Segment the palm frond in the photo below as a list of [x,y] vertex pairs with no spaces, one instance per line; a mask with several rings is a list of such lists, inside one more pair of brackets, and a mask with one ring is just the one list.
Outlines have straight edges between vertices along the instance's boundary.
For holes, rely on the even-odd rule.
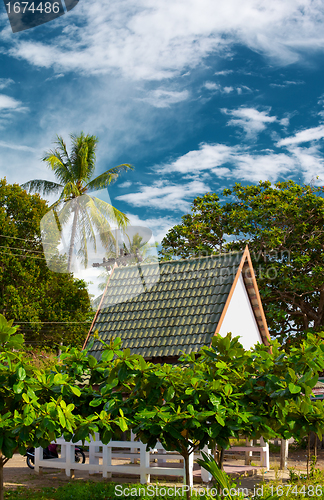
[[81,199],[79,217],[79,223],[81,230],[81,235],[80,244],[82,247],[83,243],[82,237],[83,238],[86,238],[89,242],[93,242],[92,243],[96,252],[96,237],[94,229],[94,222],[92,218],[91,213],[89,213],[89,209],[87,200],[84,200],[85,196],[82,196]]
[[65,202],[61,199],[60,199],[54,203],[50,208],[53,208],[53,211],[55,211],[59,220],[60,225],[62,230],[63,228],[67,223],[71,216],[73,212],[75,207],[73,201],[74,203],[75,199]]
[[34,179],[36,180],[29,181],[21,185],[22,188],[31,193],[32,192],[37,192],[42,194],[45,195],[58,193],[63,187],[62,185],[51,181],[49,181],[38,179]]
[[92,191],[102,189],[106,187],[113,182],[117,180],[118,176],[120,175],[122,171],[132,170],[135,168],[129,164],[122,164],[108,170],[94,179],[89,182],[86,186],[88,191]]
[[91,199],[98,210],[108,219],[115,223],[122,228],[126,228],[130,221],[126,215],[111,205],[106,202],[95,197],[91,197]]
[[58,136],[55,142],[58,146],[56,149],[48,151],[44,156],[42,160],[47,163],[48,167],[52,169],[60,182],[65,183],[73,180],[72,173],[72,167],[70,158],[67,151],[66,145],[62,137]]
[[60,158],[61,156],[63,162],[66,166],[71,167],[71,160],[67,150],[66,144],[63,139],[62,137],[57,135],[56,138],[55,144],[57,144],[58,148],[56,148],[56,151],[60,150]]
[[79,197],[81,193],[77,187],[74,182],[70,182],[66,183],[61,194],[61,198],[69,199],[70,198]]
[[88,135],[85,136],[83,132],[79,135],[71,134],[72,148],[71,157],[72,169],[75,180],[78,180],[79,182],[86,183],[90,180],[94,172],[95,168],[96,154],[95,154],[98,141],[97,137],[93,135],[92,136]]
[[92,197],[88,197],[89,216],[93,225],[96,229],[96,231],[99,235],[100,240],[103,246],[107,251],[111,251],[116,252],[116,240],[114,234],[114,230],[111,229],[110,221],[117,223],[113,215],[112,217],[112,211],[113,207],[105,202]]
[[[226,489],[229,491],[237,485],[232,482],[231,478],[222,470],[218,466],[213,456],[202,452],[203,459],[197,459],[197,463],[202,467],[206,469],[214,478],[217,484],[222,490]],[[229,493],[226,499],[231,500],[235,500]]]
[[88,241],[86,229],[84,223],[81,227],[80,244],[79,251],[78,249],[77,255],[81,257],[81,261],[85,268],[87,267],[88,263]]

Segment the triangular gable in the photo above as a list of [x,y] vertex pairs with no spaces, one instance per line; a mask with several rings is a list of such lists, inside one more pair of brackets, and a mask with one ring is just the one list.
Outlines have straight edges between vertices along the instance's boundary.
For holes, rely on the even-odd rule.
[[[223,335],[230,331],[234,331],[236,336],[241,334],[241,341],[245,348],[249,348],[258,342],[262,342],[266,345],[269,345],[270,336],[259,292],[251,259],[248,246],[246,246],[232,286],[215,332],[215,334],[219,333]],[[250,330],[250,338],[246,338],[249,333]]]

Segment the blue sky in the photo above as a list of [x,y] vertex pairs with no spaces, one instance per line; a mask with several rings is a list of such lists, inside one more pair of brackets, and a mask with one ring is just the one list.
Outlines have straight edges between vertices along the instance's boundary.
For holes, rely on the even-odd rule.
[[121,0],[114,2],[103,0],[80,0],[77,6],[67,14],[54,21],[20,33],[12,34],[4,6],[0,6],[0,172],[8,181],[21,183],[36,178],[55,179],[39,159],[51,146],[56,133],[66,138],[71,133],[83,132],[98,135],[97,174],[120,163],[131,163],[136,167],[108,189],[113,205],[128,214],[133,223],[144,224],[152,229],[156,240],[160,241],[170,227],[179,222],[195,197],[210,191],[218,192],[235,182],[252,183],[267,179],[273,182],[286,179],[324,185],[323,141],[324,135],[324,29],[324,3],[316,0],[274,0],[270,2],[253,0],[228,0],[219,3],[214,0]]

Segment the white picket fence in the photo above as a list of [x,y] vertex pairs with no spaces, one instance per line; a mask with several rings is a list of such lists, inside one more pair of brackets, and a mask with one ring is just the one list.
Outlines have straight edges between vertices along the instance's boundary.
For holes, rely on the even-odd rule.
[[[185,472],[183,458],[179,453],[166,451],[159,442],[153,450],[146,451],[146,445],[138,441],[112,441],[105,445],[98,439],[91,440],[89,444],[89,461],[83,464],[75,462],[75,446],[82,446],[81,442],[74,443],[65,441],[62,437],[55,442],[61,446],[61,453],[59,458],[49,459],[43,459],[42,448],[35,448],[35,471],[40,472],[41,468],[54,468],[64,470],[68,477],[74,477],[74,470],[82,470],[90,473],[102,473],[104,478],[109,478],[113,473],[139,476],[141,484],[146,484],[150,482],[150,475],[165,476],[178,476],[182,478],[185,485]],[[269,446],[261,438],[260,445],[253,446],[251,442],[247,442],[245,447],[232,446],[228,451],[245,451],[245,463],[248,464],[252,457],[252,452],[260,452],[261,467],[269,469]],[[201,458],[201,453],[189,456],[189,486],[193,486],[193,465],[194,459]],[[202,467],[201,472],[201,478],[203,482],[208,482],[212,479],[210,474]],[[128,460],[126,464],[116,463],[116,459]],[[203,451],[207,453],[212,452],[205,447]]]
[[[53,459],[43,459],[42,452],[42,448],[35,449],[35,471],[39,472],[40,468],[47,467],[60,469],[64,469],[68,477],[74,476],[74,470],[81,470],[91,473],[102,473],[104,478],[111,477],[111,473],[119,473],[140,476],[140,480],[141,484],[146,484],[150,482],[150,475],[167,476],[179,476],[183,478],[183,483],[185,483],[185,474],[184,463],[178,463],[183,458],[177,453],[171,453],[166,451],[158,442],[154,450],[146,451],[146,445],[140,442],[130,441],[112,441],[105,445],[99,440],[89,442],[89,463],[84,464],[75,462],[75,446],[82,446],[81,442],[74,443],[65,441],[64,439],[59,439],[55,442],[61,446],[61,457]],[[193,455],[191,454],[189,461],[189,470],[190,486],[193,486]],[[131,464],[112,464],[112,459],[130,459]],[[155,460],[163,460],[164,466],[158,466]],[[166,462],[173,459],[174,463]]]
[[263,438],[261,436],[260,440],[260,444],[253,445],[253,440],[246,439],[246,446],[235,446],[230,447],[227,451],[234,452],[236,451],[241,452],[245,452],[245,464],[248,465],[251,463],[252,457],[252,452],[256,452],[260,453],[260,466],[266,468],[264,469],[269,470],[270,466],[269,451],[269,444],[264,442]]

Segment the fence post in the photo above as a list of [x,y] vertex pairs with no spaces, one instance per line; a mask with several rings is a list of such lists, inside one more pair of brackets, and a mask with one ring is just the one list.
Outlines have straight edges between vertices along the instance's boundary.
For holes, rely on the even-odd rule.
[[[98,447],[95,443],[97,442],[95,441],[91,438],[91,440],[89,443],[89,464],[94,464],[99,465],[99,457],[97,457],[95,456],[96,450]],[[98,470],[96,471],[92,471],[88,474],[90,475],[101,472]]]
[[[135,435],[131,429],[130,434],[130,440],[131,442],[135,442]],[[136,454],[137,452],[137,448],[131,448],[130,451],[132,454]],[[135,457],[131,457],[130,461],[135,464],[137,461]]]
[[43,450],[43,449],[39,447],[40,448],[35,448],[34,467],[34,469],[36,473],[40,473],[41,471],[41,467],[39,466],[40,460],[44,457],[42,456]]
[[146,445],[142,443],[141,442],[140,449],[140,483],[142,484],[146,484],[150,482],[150,475],[147,471],[148,468],[149,470],[150,464],[150,452],[146,450]]
[[[245,454],[245,465],[250,465],[252,458],[252,451],[246,451]],[[250,439],[246,438],[246,446],[253,446],[253,440],[248,440]]]
[[111,467],[111,447],[108,446],[110,445],[103,445],[102,449],[103,451],[103,477],[106,478],[111,478],[112,476],[112,474],[109,470],[109,473],[107,469],[110,465]]
[[74,478],[74,469],[72,468],[74,463],[75,463],[75,449],[74,445],[70,442],[66,444],[66,453],[65,472],[67,477],[71,477]]
[[266,451],[261,451],[260,464],[261,466],[266,468],[268,470],[270,469],[269,454],[269,443],[265,443],[263,437],[260,437],[260,445],[261,447],[265,447],[267,448]]

